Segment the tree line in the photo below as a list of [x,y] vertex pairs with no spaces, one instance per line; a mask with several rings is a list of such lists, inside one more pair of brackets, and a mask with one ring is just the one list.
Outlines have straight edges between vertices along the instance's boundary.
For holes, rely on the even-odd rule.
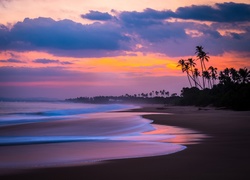
[[[210,105],[218,107],[223,107],[238,110],[250,110],[250,71],[246,67],[237,69],[233,68],[226,68],[218,73],[216,68],[212,66],[206,67],[206,62],[208,62],[210,57],[209,57],[207,52],[205,52],[203,46],[196,46],[196,59],[190,58],[186,60],[182,59],[178,61],[178,67],[181,67],[182,72],[186,73],[190,88],[183,88],[181,92],[181,99],[179,103],[181,105],[189,105],[206,106]],[[199,62],[201,70],[200,72],[196,67],[196,62]]]
[[145,93],[132,94],[127,94],[119,96],[104,96],[84,97],[80,97],[68,99],[65,100],[67,101],[77,102],[90,103],[145,103],[150,104],[148,103],[155,104],[175,104],[175,103],[180,97],[176,94],[178,93],[170,93],[169,91],[162,89],[164,90],[158,90],[152,91]]

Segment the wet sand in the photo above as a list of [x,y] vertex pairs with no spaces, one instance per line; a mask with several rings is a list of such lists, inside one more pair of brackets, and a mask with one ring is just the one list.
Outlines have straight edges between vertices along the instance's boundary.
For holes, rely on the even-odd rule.
[[[165,179],[173,180],[178,179],[198,179],[210,179],[235,179],[250,179],[250,174],[249,170],[250,164],[250,111],[240,112],[225,110],[217,110],[210,108],[200,109],[196,107],[175,107],[150,106],[139,109],[132,110],[129,112],[160,112],[173,113],[172,115],[166,114],[160,114],[144,115],[144,117],[153,120],[155,124],[168,125],[192,129],[209,136],[201,140],[198,144],[194,143],[186,143],[187,149],[178,153],[162,156],[128,159],[104,161],[103,163],[80,166],[37,169],[8,175],[2,175],[0,179],[91,179],[117,179],[122,180],[141,179],[145,180],[150,179],[158,180]],[[185,140],[181,143],[185,144]]]

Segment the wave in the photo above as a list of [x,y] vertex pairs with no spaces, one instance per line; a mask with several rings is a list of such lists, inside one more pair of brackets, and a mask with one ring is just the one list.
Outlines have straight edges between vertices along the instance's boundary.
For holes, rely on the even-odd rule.
[[[55,120],[61,120],[66,119],[72,116],[74,116],[81,115],[81,116],[89,114],[100,113],[110,111],[114,111],[128,109],[136,107],[132,105],[110,104],[100,105],[72,103],[25,103],[25,106],[23,105],[24,103],[20,105],[25,107],[24,108],[20,109],[20,108],[13,112],[1,113],[0,114],[0,126],[12,125],[19,124],[32,123],[39,122],[43,122]],[[38,108],[34,110],[33,105],[40,107],[43,104],[42,108]],[[10,105],[9,109],[14,109]],[[46,106],[44,109],[43,105]],[[42,111],[38,110],[42,109]]]
[[126,109],[134,107],[135,106],[127,105],[115,104],[111,104],[109,105],[97,105],[96,107],[88,108],[69,109],[56,110],[41,112],[39,112],[35,113],[35,114],[47,116],[57,116],[74,115],[84,114],[95,113],[111,111]]

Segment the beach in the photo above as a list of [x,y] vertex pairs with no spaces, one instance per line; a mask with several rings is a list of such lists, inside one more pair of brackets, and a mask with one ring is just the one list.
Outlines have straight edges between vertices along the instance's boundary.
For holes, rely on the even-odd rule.
[[[121,180],[134,179],[187,179],[250,179],[249,169],[250,165],[250,111],[245,111],[217,110],[213,108],[186,107],[154,105],[155,106],[146,106],[141,108],[129,110],[126,112],[144,112],[148,114],[142,117],[152,120],[156,124],[192,129],[207,136],[191,143],[183,141],[177,143],[181,143],[187,147],[185,150],[172,154],[160,156],[125,159],[103,161],[102,163],[64,167],[41,168],[9,174],[1,175],[1,179],[119,179]],[[149,114],[157,112],[160,114]]]

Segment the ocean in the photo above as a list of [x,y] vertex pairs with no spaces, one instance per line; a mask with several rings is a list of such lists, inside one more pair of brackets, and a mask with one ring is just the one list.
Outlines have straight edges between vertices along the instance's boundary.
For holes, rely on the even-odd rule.
[[181,145],[162,142],[164,139],[173,138],[174,135],[147,133],[156,130],[156,126],[154,126],[151,121],[141,117],[142,113],[116,112],[137,107],[133,105],[111,104],[90,104],[63,102],[0,102],[0,173],[6,173],[24,169],[61,166],[82,165],[93,163],[97,163],[106,160],[143,157],[163,155],[174,153],[187,148]]

